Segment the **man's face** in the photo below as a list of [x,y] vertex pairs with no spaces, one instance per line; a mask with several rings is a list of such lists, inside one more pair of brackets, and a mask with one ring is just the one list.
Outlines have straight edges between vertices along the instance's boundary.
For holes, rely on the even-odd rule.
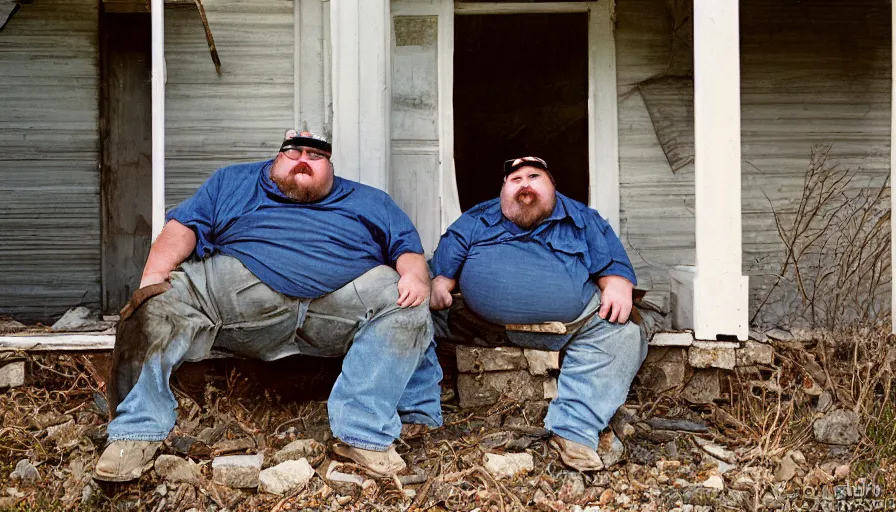
[[279,153],[274,162],[270,174],[272,180],[284,194],[295,201],[305,203],[318,201],[328,195],[332,188],[334,179],[332,164],[326,155],[313,148],[300,147],[296,149],[290,149]]
[[556,203],[555,187],[546,171],[536,167],[528,166],[523,166],[506,177],[500,195],[502,214],[520,228],[529,229],[537,225],[552,213]]

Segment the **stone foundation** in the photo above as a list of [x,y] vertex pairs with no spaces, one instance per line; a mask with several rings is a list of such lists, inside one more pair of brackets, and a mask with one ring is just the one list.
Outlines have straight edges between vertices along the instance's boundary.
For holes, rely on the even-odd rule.
[[[653,335],[646,358],[635,380],[634,386],[649,395],[678,391],[684,399],[693,404],[708,404],[725,397],[726,377],[738,366],[768,365],[773,364],[774,350],[771,345],[759,341],[731,342],[694,340],[692,332],[660,332]],[[456,349],[457,367],[457,388],[459,403],[462,408],[490,405],[504,399],[528,401],[556,398],[557,382],[562,358],[560,353],[508,347],[486,348],[458,345]]]
[[560,353],[508,347],[487,348],[464,346],[456,347],[457,369],[457,385],[459,404],[462,408],[490,405],[499,401],[502,397],[513,400],[549,400],[555,398],[557,393],[556,375],[560,367]]

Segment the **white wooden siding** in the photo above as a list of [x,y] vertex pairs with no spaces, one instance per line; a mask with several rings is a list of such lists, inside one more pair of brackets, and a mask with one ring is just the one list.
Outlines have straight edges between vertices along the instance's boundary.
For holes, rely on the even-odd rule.
[[[742,193],[744,273],[752,275],[751,285],[762,286],[759,277],[778,261],[781,246],[766,195],[777,204],[798,200],[812,145],[833,143],[830,157],[844,167],[861,169],[862,181],[881,180],[889,171],[890,111],[890,4],[881,0],[786,2],[771,0],[741,0]],[[643,285],[657,289],[668,289],[668,266],[676,264],[694,264],[693,164],[687,160],[693,153],[693,140],[687,138],[693,105],[692,90],[681,98],[681,88],[687,77],[667,78],[671,83],[657,85],[656,80],[680,72],[670,69],[673,19],[664,0],[619,0],[616,10],[617,77],[619,94],[622,236]],[[659,121],[670,146],[676,148],[674,173],[660,143],[654,123]],[[660,119],[651,119],[644,97],[660,102]]]
[[768,0],[752,0],[744,4],[747,12],[742,15],[742,92],[743,194],[745,271],[761,273],[781,249],[766,195],[777,205],[788,202],[794,207],[799,199],[811,146],[821,144],[834,144],[828,158],[844,168],[861,169],[862,183],[872,179],[879,183],[889,172],[890,118],[890,4],[880,0],[816,0],[806,4]]
[[99,76],[97,2],[93,0],[37,0],[32,4],[23,5],[0,34],[0,167],[0,314],[10,314],[24,320],[49,320],[78,304],[98,309],[100,298],[100,229],[98,107]]
[[[640,89],[645,82],[668,72],[671,46],[672,18],[666,11],[665,2],[657,0],[621,0],[616,5],[616,40],[619,113],[621,237],[633,263],[641,286],[652,289],[669,291],[668,267],[678,264],[695,264],[694,173],[692,161],[673,173],[661,146]],[[693,156],[693,141],[686,150]],[[689,101],[691,117],[693,97]]]
[[[92,0],[39,0],[23,6],[0,35],[0,201],[0,313],[45,320],[76,304],[99,307],[100,253],[97,3]],[[881,180],[889,171],[890,113],[890,6],[883,0],[780,2],[773,0],[741,0],[743,248],[745,272],[756,276],[764,272],[781,250],[765,195],[777,203],[798,198],[811,145],[833,143],[831,157],[845,167],[861,168],[863,177]],[[329,26],[329,2],[322,0],[204,0],[222,63],[222,75],[215,74],[197,11],[177,8],[166,11],[167,95],[167,202],[170,207],[191,194],[214,169],[231,162],[259,160],[273,156],[284,130],[299,122],[316,131],[332,132]],[[682,93],[682,77],[671,87],[654,81],[670,73],[673,19],[664,0],[618,0],[616,8],[616,42],[619,132],[621,234],[644,287],[668,289],[668,266],[694,263],[693,165],[687,160],[693,144],[687,137],[692,105]],[[415,169],[433,169],[429,183],[438,185],[431,132],[402,137],[402,123],[393,119],[393,174]],[[415,217],[415,208],[439,208],[427,199],[433,191],[416,189],[414,200],[403,205]],[[425,122],[433,111],[450,109],[450,101],[414,106]],[[392,191],[398,198],[412,195],[398,187],[396,175]],[[659,136],[675,151],[672,157],[665,155]],[[418,226],[425,238],[433,235],[429,227]],[[421,55],[433,59],[432,49],[420,48]],[[401,61],[392,70],[401,74]]]
[[293,126],[295,114],[294,67],[295,54],[294,3],[288,0],[204,0],[204,5],[222,64],[221,75],[217,75],[210,56],[198,11],[191,9],[167,9],[165,24],[165,45],[167,72],[166,99],[166,205],[173,206],[189,196],[217,168],[230,163],[262,160],[275,156],[285,131]]

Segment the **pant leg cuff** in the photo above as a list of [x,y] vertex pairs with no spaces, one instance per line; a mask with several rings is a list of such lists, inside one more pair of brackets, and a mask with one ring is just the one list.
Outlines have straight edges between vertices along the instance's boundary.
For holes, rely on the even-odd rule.
[[119,434],[108,434],[108,441],[110,442],[122,440],[159,442],[164,441],[167,437],[168,433],[161,434],[157,433],[123,433]]
[[588,447],[596,451],[597,449],[597,444],[593,441],[569,432],[567,431],[561,431],[551,430],[554,434],[564,439],[578,443]]
[[345,437],[335,436],[341,441],[350,446],[357,448],[381,452],[386,451],[392,444],[384,445],[376,443],[372,443],[352,437]]
[[435,417],[420,413],[410,413],[406,414],[400,415],[401,422],[404,424],[420,424],[428,426],[428,427],[437,428],[442,426],[443,422],[442,416],[440,414]]
[[550,423],[547,417],[545,420],[545,428],[560,437],[587,446],[596,451],[600,439],[590,439],[581,435],[576,431],[556,426],[550,424]]

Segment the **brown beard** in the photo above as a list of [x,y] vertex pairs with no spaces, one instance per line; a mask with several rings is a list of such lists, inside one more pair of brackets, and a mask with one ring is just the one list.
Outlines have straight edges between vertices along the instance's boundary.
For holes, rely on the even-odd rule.
[[293,175],[297,173],[303,173],[310,174],[313,172],[308,164],[301,163],[295,171],[291,172],[284,178],[280,178],[276,176],[271,172],[270,177],[284,195],[297,202],[304,203],[311,203],[319,200],[327,196],[332,189],[333,181],[332,173],[330,179],[326,181],[320,186],[311,187],[298,185],[292,179]]
[[[552,213],[556,204],[556,196],[552,194],[547,201],[542,200],[532,191],[528,189],[521,189],[511,198],[501,197],[501,201],[502,211],[505,217],[521,228],[528,229],[538,225]],[[525,203],[523,197],[530,194],[535,199],[530,203]]]

